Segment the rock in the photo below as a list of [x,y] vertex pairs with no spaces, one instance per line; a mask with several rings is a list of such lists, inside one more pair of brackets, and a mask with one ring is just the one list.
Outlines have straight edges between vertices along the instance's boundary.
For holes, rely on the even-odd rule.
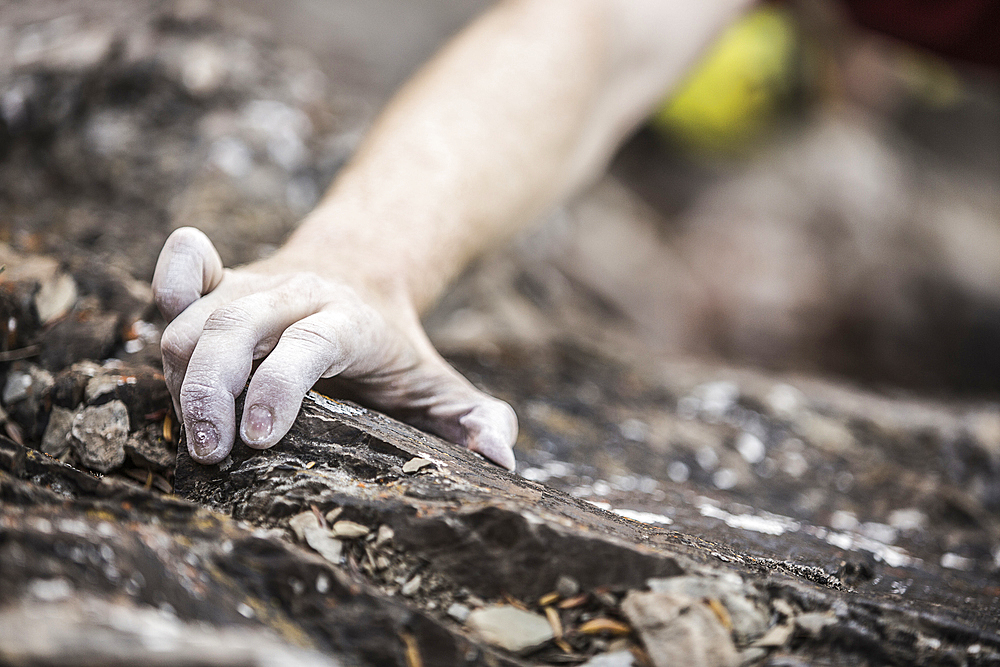
[[363,537],[369,534],[370,530],[368,527],[351,521],[336,521],[332,526],[331,531],[334,537],[346,539],[355,539]]
[[402,467],[403,472],[407,474],[413,474],[426,467],[433,466],[434,462],[430,460],[422,458],[413,458],[406,462]]
[[507,605],[498,605],[470,612],[466,623],[483,641],[514,653],[524,653],[536,648],[555,637],[548,621],[544,616]]
[[555,590],[562,598],[569,598],[578,594],[580,590],[579,583],[571,577],[563,575],[557,580]]
[[793,634],[794,626],[790,623],[786,622],[772,627],[762,636],[753,642],[752,647],[769,648],[779,647],[785,645]]
[[795,625],[811,636],[815,637],[819,637],[825,627],[836,623],[836,618],[832,613],[814,612],[803,614],[795,617]]
[[69,449],[71,443],[70,438],[75,413],[68,409],[54,405],[49,415],[49,420],[41,444],[41,451],[53,457],[59,457]]
[[148,470],[163,471],[172,469],[176,460],[176,445],[168,442],[164,439],[162,423],[153,423],[131,434],[125,444],[125,451],[131,461],[137,466]]
[[393,539],[394,535],[394,530],[389,526],[384,524],[379,527],[375,543],[375,547],[380,547]]
[[402,587],[400,591],[403,596],[410,597],[414,595],[419,591],[422,581],[422,577],[418,574],[405,583]]
[[53,370],[61,369],[75,362],[86,359],[105,359],[111,355],[120,338],[119,326],[121,317],[117,314],[102,311],[93,298],[87,297],[78,300],[77,306],[70,315],[54,323],[52,327],[44,331],[41,337],[42,353],[40,357],[42,365]]
[[16,403],[32,399],[36,399],[53,384],[53,376],[47,371],[32,364],[20,364],[8,375],[2,394],[3,404],[9,407]]
[[635,663],[635,659],[632,653],[626,650],[613,651],[614,652],[597,655],[581,665],[579,667],[632,667]]
[[300,541],[304,541],[314,550],[330,562],[336,564],[340,563],[342,552],[342,542],[334,537],[329,530],[323,528],[317,516],[311,510],[297,515],[290,520],[289,524]]
[[471,613],[470,607],[457,602],[451,604],[448,608],[446,613],[455,620],[460,623],[465,623]]
[[710,598],[719,600],[724,606],[730,617],[736,639],[742,643],[747,643],[764,634],[769,625],[769,613],[754,601],[751,588],[745,585],[742,579],[734,573],[723,573],[715,576],[685,576],[657,579],[651,579],[648,583],[651,591],[686,596],[697,599]]
[[[186,622],[173,615],[146,605],[106,600],[87,594],[42,604],[21,603],[4,607],[0,614],[0,655],[13,664],[58,664],[68,666],[146,664],[195,664],[207,667],[228,667],[234,665],[254,665],[274,667],[337,667],[342,664],[338,659],[286,642],[275,632],[255,627],[211,627],[202,622]],[[157,658],[150,659],[150,653],[167,658],[164,662]]]
[[99,472],[106,473],[121,466],[125,459],[125,446],[129,431],[129,421],[127,407],[119,401],[112,401],[103,405],[84,408],[75,414],[71,430],[75,452],[85,467]]
[[45,326],[64,316],[71,310],[77,299],[78,293],[75,281],[69,274],[61,273],[49,280],[42,283],[34,298],[34,302],[40,324]]
[[680,664],[696,667],[735,667],[741,663],[729,632],[725,629],[716,614],[706,605],[688,596],[654,592],[632,592],[623,600],[622,609],[640,636],[655,667],[669,667]]

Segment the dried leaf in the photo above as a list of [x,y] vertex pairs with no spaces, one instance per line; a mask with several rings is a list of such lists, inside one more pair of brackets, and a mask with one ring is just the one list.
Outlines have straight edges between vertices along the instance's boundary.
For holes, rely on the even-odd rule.
[[630,634],[631,628],[624,623],[611,619],[602,617],[593,619],[584,623],[578,628],[578,632],[589,635],[606,633],[615,636],[624,636]]

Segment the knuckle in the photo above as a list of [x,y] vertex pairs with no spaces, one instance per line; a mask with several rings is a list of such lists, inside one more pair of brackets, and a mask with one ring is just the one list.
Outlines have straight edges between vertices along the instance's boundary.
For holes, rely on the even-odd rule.
[[180,400],[187,410],[196,410],[207,406],[218,395],[221,390],[217,387],[202,379],[192,378],[189,374],[182,386],[180,393]]
[[189,359],[193,350],[194,342],[189,335],[179,327],[173,326],[168,326],[161,335],[160,344],[161,353],[168,364],[177,363],[186,363]]
[[339,347],[336,341],[331,335],[331,330],[313,321],[300,321],[286,330],[282,338],[310,352],[327,354],[331,350]]
[[212,312],[206,320],[203,330],[209,332],[227,331],[238,328],[242,328],[252,321],[252,314],[245,308],[239,304],[234,302],[221,307]]

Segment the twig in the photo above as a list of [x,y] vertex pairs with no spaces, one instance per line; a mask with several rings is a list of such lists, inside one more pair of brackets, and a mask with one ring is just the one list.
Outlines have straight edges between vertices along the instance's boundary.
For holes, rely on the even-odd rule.
[[41,349],[39,345],[30,345],[25,347],[4,351],[0,351],[0,363],[26,359],[38,355]]

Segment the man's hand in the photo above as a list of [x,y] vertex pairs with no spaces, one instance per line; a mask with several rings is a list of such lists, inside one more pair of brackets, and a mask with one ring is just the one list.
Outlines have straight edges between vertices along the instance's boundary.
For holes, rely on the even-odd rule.
[[170,322],[161,339],[165,378],[179,415],[183,418],[191,457],[202,463],[217,463],[231,451],[235,436],[235,398],[243,391],[255,360],[262,359],[248,387],[239,436],[252,448],[272,447],[291,427],[305,394],[320,378],[336,377],[350,383],[351,393],[370,406],[401,416],[410,422],[479,453],[510,470],[514,465],[513,447],[518,425],[511,406],[476,389],[435,352],[416,318],[389,312],[361,297],[356,288],[317,272],[279,273],[265,261],[234,270],[225,269],[210,239],[194,228],[180,228],[168,238],[158,259],[152,284],[157,305]]

